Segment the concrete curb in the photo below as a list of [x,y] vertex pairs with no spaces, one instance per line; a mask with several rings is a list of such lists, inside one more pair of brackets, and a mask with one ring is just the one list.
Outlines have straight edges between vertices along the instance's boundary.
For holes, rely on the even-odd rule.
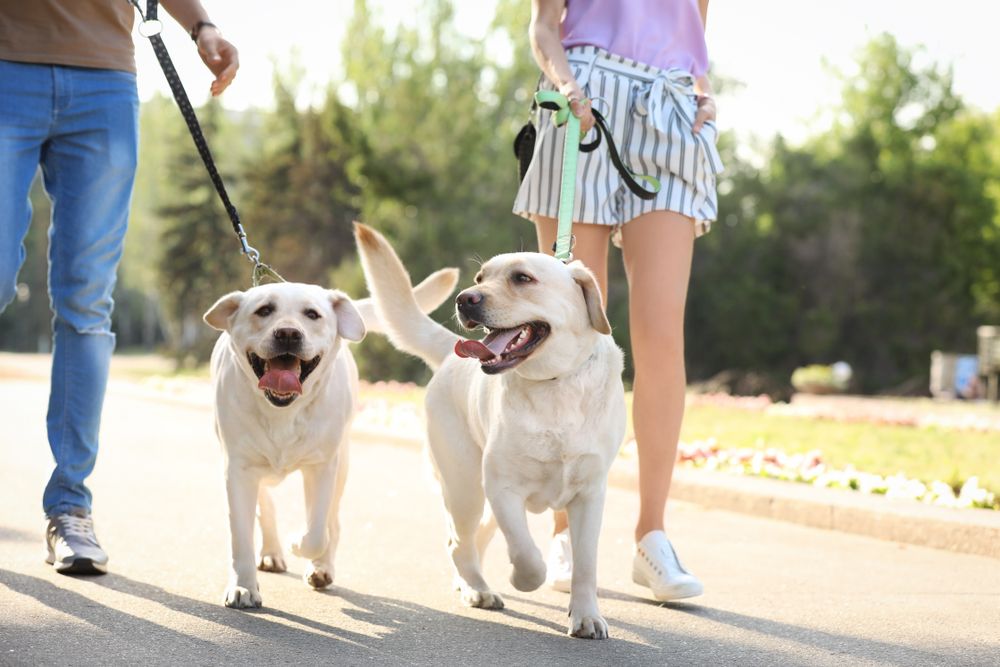
[[[1000,512],[971,509],[953,509],[926,505],[916,502],[843,490],[820,488],[798,483],[749,477],[679,467],[675,470],[670,498],[694,503],[707,508],[737,512],[826,529],[859,534],[880,539],[996,558],[1000,559]],[[616,486],[634,489],[638,482],[636,462],[619,459],[612,468],[610,482]]]

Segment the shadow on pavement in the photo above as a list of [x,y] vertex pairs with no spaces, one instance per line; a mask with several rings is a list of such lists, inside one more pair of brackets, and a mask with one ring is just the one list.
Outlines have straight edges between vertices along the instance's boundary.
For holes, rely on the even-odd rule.
[[[4,624],[4,644],[24,664],[46,662],[51,664],[92,663],[110,659],[113,655],[120,660],[127,655],[129,660],[155,658],[158,653],[152,644],[169,645],[176,651],[189,651],[208,656],[218,654],[217,648],[210,642],[165,627],[156,622],[98,603],[88,597],[61,587],[45,579],[0,569],[0,582],[13,591],[33,598],[42,604],[72,617],[86,621],[83,625],[69,621],[57,621],[54,627],[40,628],[35,625]],[[28,656],[30,649],[37,649],[41,655]],[[140,641],[133,644],[136,637]]]
[[[615,590],[600,588],[598,592],[599,599],[607,599],[659,608],[693,616],[720,624],[802,645],[812,646],[824,652],[855,656],[863,661],[876,655],[899,664],[944,664],[954,659],[954,656],[857,636],[837,634],[811,628],[709,607],[690,601],[661,602]],[[668,648],[668,642],[676,637],[675,633],[665,633],[643,626],[632,624],[613,617],[606,617],[613,635],[615,625],[625,629],[662,648]],[[508,596],[519,601],[551,609],[560,609],[556,606],[527,598]]]
[[[36,624],[6,625],[4,643],[28,663],[41,661],[63,663],[147,662],[153,664],[213,663],[237,659],[254,663],[329,663],[331,659],[355,663],[422,665],[479,664],[490,655],[504,664],[610,664],[623,660],[628,664],[661,664],[663,653],[653,647],[626,641],[597,642],[568,638],[565,626],[515,611],[497,612],[459,608],[460,613],[450,613],[407,601],[334,588],[330,608],[311,618],[272,607],[253,612],[238,611],[170,592],[161,587],[113,574],[81,581],[128,596],[154,602],[185,616],[145,617],[129,612],[128,598],[115,607],[42,578],[0,569],[0,584],[78,620],[55,621],[41,628]],[[541,625],[544,631],[506,625],[503,616]],[[374,628],[361,632],[339,626],[355,626],[360,622]]]

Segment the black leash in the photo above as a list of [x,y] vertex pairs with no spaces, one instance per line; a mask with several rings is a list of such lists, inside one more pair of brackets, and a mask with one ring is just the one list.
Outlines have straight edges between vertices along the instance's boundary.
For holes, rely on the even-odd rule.
[[[609,155],[614,166],[619,173],[628,189],[639,198],[645,200],[650,200],[655,198],[659,190],[659,183],[650,177],[643,175],[639,176],[656,188],[652,191],[645,189],[636,179],[636,174],[624,165],[607,122],[603,115],[597,110],[592,108],[591,112],[595,120],[596,138],[588,144],[581,144],[579,150],[584,153],[594,151],[601,144],[602,134],[608,145]],[[552,108],[543,104],[543,108]]]
[[241,251],[254,265],[252,276],[252,283],[255,287],[265,278],[284,282],[283,278],[269,266],[260,261],[260,252],[248,244],[247,236],[241,223],[237,209],[230,199],[205,138],[197,117],[161,37],[162,24],[157,18],[158,0],[147,0],[145,15],[137,0],[127,0],[135,7],[143,21],[139,28],[139,33],[148,39],[166,78],[178,107],[186,123],[194,143],[226,211],[241,245]]

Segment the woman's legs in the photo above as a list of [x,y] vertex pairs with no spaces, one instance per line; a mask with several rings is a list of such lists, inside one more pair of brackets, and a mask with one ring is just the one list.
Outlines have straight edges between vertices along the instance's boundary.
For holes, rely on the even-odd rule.
[[[607,303],[607,269],[609,237],[613,227],[597,224],[574,223],[572,229],[575,241],[572,251],[573,257],[582,261],[595,275],[606,307]],[[533,216],[537,232],[539,252],[552,255],[557,233],[557,220],[553,218]]]
[[633,387],[633,422],[639,457],[639,482],[640,510],[635,533],[637,543],[649,532],[664,528],[664,512],[674,466],[684,409],[686,380],[684,360],[684,313],[695,237],[693,219],[671,211],[655,211],[633,219],[622,229],[622,246],[629,287],[629,312],[633,361],[635,372]]
[[[575,259],[581,260],[595,275],[606,307],[607,303],[607,266],[609,237],[612,228],[604,225],[577,223],[572,226],[575,242],[572,252]],[[555,218],[533,216],[536,227],[539,251],[549,254],[553,253],[553,246],[556,239],[558,222]],[[553,535],[557,535],[568,528],[568,518],[565,511],[555,511]]]

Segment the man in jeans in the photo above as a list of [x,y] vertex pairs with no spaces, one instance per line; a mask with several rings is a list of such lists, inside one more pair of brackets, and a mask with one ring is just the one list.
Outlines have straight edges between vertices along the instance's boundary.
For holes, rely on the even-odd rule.
[[[56,466],[43,494],[43,508],[48,519],[46,560],[64,574],[106,573],[108,557],[98,543],[91,518],[91,493],[84,483],[96,463],[101,411],[115,338],[111,330],[112,294],[122,251],[137,160],[138,107],[132,29],[134,10],[126,0],[0,0],[0,312],[13,300],[31,214],[28,192],[39,165],[53,209],[49,235],[49,289],[53,312],[53,363],[47,419],[48,438]],[[164,8],[192,35],[202,59],[215,76],[211,93],[218,95],[230,84],[238,67],[237,50],[220,35],[199,0],[163,0]]]

